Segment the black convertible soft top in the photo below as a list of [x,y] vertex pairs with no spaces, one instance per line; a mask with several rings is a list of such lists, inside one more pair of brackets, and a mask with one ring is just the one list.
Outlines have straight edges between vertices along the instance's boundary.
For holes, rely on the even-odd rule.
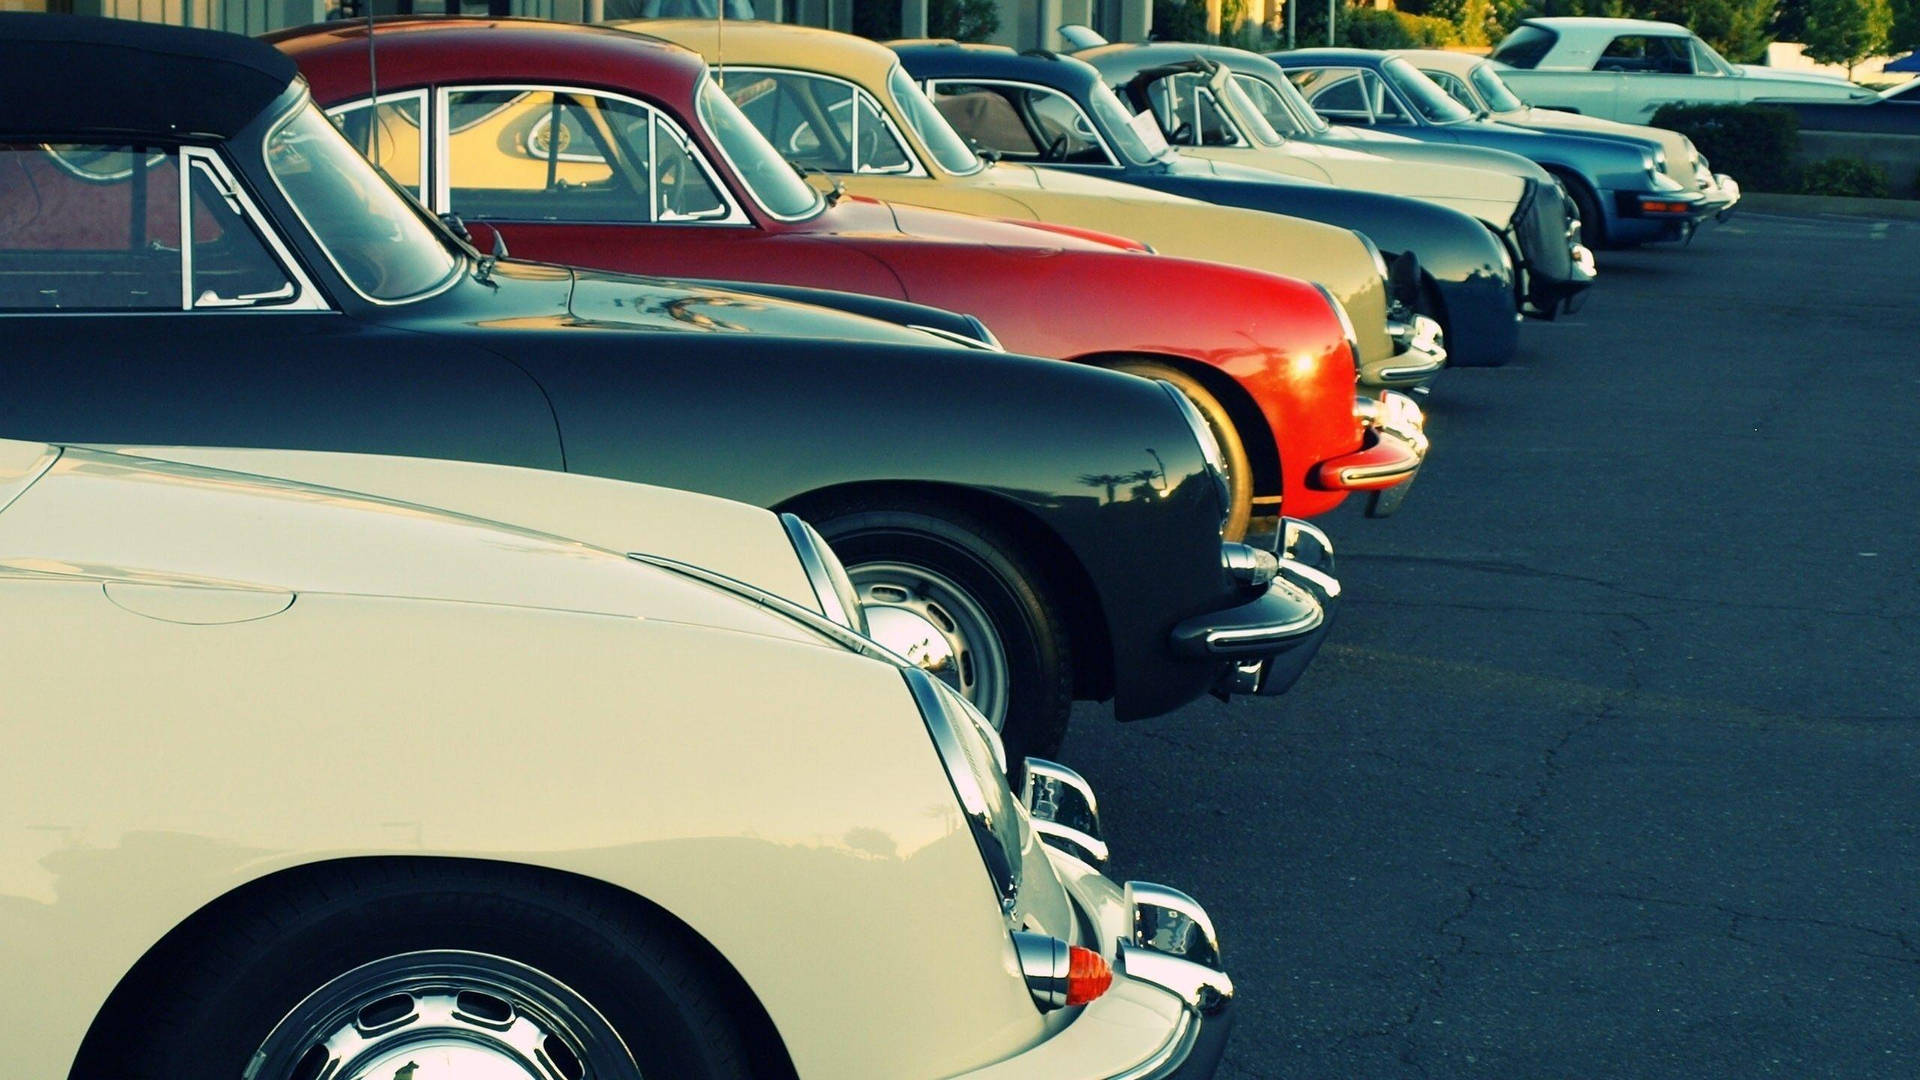
[[0,12],[0,133],[47,136],[93,133],[162,136],[232,136],[285,90],[298,71],[292,61],[270,46],[240,35],[101,17]]

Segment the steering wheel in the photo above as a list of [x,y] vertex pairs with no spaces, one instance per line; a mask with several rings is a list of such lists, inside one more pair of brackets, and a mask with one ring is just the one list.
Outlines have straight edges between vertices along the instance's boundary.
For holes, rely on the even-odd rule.
[[1051,142],[1046,149],[1043,159],[1049,161],[1064,161],[1069,143],[1069,135],[1063,133]]

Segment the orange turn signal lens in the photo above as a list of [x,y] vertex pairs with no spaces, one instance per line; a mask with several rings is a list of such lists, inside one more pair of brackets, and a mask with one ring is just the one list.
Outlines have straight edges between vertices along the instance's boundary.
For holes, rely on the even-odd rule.
[[1079,946],[1071,946],[1066,1006],[1075,1006],[1087,1004],[1104,994],[1111,987],[1113,976],[1110,965],[1098,952]]

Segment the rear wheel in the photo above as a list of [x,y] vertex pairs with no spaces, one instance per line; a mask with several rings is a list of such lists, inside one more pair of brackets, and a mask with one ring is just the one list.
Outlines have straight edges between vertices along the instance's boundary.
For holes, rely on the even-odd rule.
[[1073,676],[1065,619],[1048,598],[1043,578],[1008,531],[978,517],[934,502],[862,501],[839,502],[804,514],[833,546],[853,581],[874,639],[946,682],[975,705],[1002,734],[1012,767],[1024,756],[1054,754],[1063,739],[1072,702]]
[[1252,513],[1254,482],[1251,462],[1230,411],[1200,380],[1172,365],[1145,359],[1127,359],[1109,365],[1112,369],[1148,378],[1163,380],[1171,384],[1194,405],[1212,432],[1225,460],[1230,502],[1224,538],[1239,541],[1246,534]]
[[251,1080],[343,1080],[374,1077],[413,1080],[639,1080],[643,1075],[748,1080],[749,1056],[716,980],[680,929],[656,924],[593,883],[529,873],[481,874],[463,870],[383,861],[344,867],[337,878],[282,891],[239,917],[226,917],[178,954],[183,960],[150,982],[135,1030],[114,1033],[115,1076],[172,1080],[246,1076]]

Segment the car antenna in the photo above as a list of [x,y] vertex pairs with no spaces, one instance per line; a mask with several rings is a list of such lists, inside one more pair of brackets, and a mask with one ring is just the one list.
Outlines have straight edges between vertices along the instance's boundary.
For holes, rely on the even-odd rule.
[[490,253],[480,258],[475,269],[475,277],[478,282],[491,286],[496,284],[491,281],[492,272],[500,259],[509,257],[507,245],[499,228],[492,225],[493,239]]
[[726,0],[715,0],[716,16],[715,69],[718,87],[724,94],[725,90],[724,51],[724,29]]
[[367,56],[369,68],[369,133],[368,138],[372,151],[372,161],[377,170],[381,167],[379,103],[377,85],[377,64],[375,46],[375,25],[374,6],[372,0],[361,0],[365,7],[367,39]]

